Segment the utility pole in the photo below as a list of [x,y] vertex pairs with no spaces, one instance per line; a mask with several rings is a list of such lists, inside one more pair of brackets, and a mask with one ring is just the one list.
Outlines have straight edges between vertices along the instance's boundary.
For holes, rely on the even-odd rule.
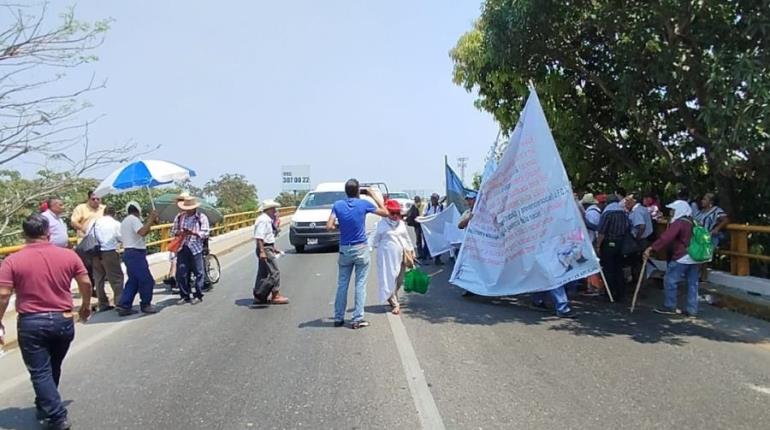
[[457,160],[457,165],[460,175],[462,182],[465,183],[465,170],[467,166],[468,157],[458,157]]

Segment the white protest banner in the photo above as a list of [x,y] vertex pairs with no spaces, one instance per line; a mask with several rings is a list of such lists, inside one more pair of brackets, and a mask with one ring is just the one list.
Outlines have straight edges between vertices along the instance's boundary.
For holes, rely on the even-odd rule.
[[451,204],[441,212],[435,215],[415,218],[421,226],[424,238],[432,258],[447,252],[451,249],[453,241],[460,234],[457,227],[460,215],[454,204]]
[[474,293],[489,296],[501,296],[548,290],[599,272],[599,263],[591,245],[568,179],[536,92],[532,89],[522,114],[496,170],[483,183],[450,282]]

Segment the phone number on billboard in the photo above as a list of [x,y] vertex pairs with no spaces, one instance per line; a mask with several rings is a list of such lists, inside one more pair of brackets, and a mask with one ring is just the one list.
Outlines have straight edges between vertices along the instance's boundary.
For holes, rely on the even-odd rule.
[[310,178],[308,177],[285,177],[285,175],[282,179],[284,184],[293,183],[310,183]]

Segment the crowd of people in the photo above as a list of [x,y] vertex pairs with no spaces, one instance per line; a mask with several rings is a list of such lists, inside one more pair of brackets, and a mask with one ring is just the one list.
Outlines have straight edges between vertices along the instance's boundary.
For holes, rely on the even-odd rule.
[[[133,201],[124,206],[125,217],[118,222],[116,208],[102,203],[101,198],[89,191],[87,201],[75,207],[70,218],[70,225],[78,235],[74,253],[70,246],[67,226],[63,217],[66,209],[62,199],[54,197],[41,204],[41,212],[27,217],[21,225],[27,243],[21,250],[7,257],[0,265],[0,322],[8,307],[11,295],[15,293],[18,318],[18,345],[34,386],[37,419],[53,429],[67,429],[71,427],[65,407],[58,392],[62,363],[73,339],[75,318],[71,288],[72,280],[76,281],[82,302],[78,312],[80,321],[89,320],[92,311],[91,302],[93,295],[97,298],[97,312],[116,310],[121,317],[138,313],[153,314],[159,312],[152,304],[155,281],[148,264],[146,238],[159,219],[155,209],[143,217],[141,204]],[[202,300],[203,264],[202,253],[207,244],[210,226],[206,215],[198,210],[200,204],[195,197],[181,196],[176,200],[179,211],[174,220],[172,234],[177,245],[176,279],[180,282],[180,303],[197,303]],[[104,288],[108,281],[112,289],[113,305]],[[137,293],[140,298],[139,311],[132,309]],[[4,340],[5,327],[0,323],[0,346]],[[125,282],[121,260],[125,267]]]
[[[82,299],[78,318],[86,321],[91,315],[91,299],[95,295],[99,312],[115,309],[120,316],[157,313],[151,301],[155,282],[148,265],[146,237],[160,218],[154,209],[143,218],[141,205],[130,201],[124,209],[126,216],[118,222],[116,208],[103,204],[99,197],[89,192],[87,201],[74,208],[69,224],[77,233],[76,253],[71,251],[64,215],[66,208],[61,198],[49,198],[41,208],[42,213],[29,216],[21,225],[28,244],[20,251],[6,258],[0,266],[0,320],[5,313],[12,293],[16,294],[19,345],[33,382],[38,419],[47,421],[51,428],[64,429],[71,427],[58,392],[61,365],[74,335],[73,302],[69,284],[75,279]],[[574,196],[606,278],[606,286],[599,275],[531,295],[534,309],[554,310],[559,317],[575,317],[568,296],[582,289],[586,295],[611,295],[618,304],[628,299],[628,287],[647,272],[643,262],[654,254],[667,263],[664,281],[664,302],[654,312],[697,316],[699,277],[704,264],[687,253],[695,224],[709,231],[713,247],[722,242],[729,218],[711,193],[694,202],[685,188],[680,190],[675,201],[665,206],[670,210],[668,226],[658,237],[655,226],[664,217],[656,196],[618,189],[611,193],[595,195],[589,192]],[[445,208],[437,193],[425,205],[419,196],[404,217],[397,201],[387,200],[375,189],[364,188],[353,178],[345,183],[346,198],[335,202],[325,228],[340,231],[337,288],[333,311],[334,327],[345,326],[349,284],[354,279],[355,292],[351,328],[358,329],[370,326],[363,313],[371,260],[370,247],[376,247],[378,300],[389,305],[394,316],[400,314],[399,294],[406,270],[419,264],[444,265],[439,255],[431,256],[418,217],[440,214]],[[178,211],[171,228],[176,281],[180,292],[179,304],[199,304],[203,299],[204,251],[208,245],[210,226],[207,216],[198,210],[200,202],[187,194],[177,198]],[[253,293],[255,305],[290,303],[280,291],[280,271],[276,260],[283,254],[275,245],[280,226],[277,201],[265,200],[254,226],[258,269]],[[461,215],[457,228],[463,230],[472,222],[476,193],[471,191],[465,196],[468,209]],[[677,285],[683,278],[687,284],[687,298],[682,311],[677,308]],[[371,241],[366,232],[366,215],[375,214],[381,217]],[[109,282],[114,304],[110,304],[104,285]],[[413,243],[406,226],[413,227],[417,243]],[[136,295],[140,296],[139,311],[132,309]],[[79,245],[96,242],[96,251]],[[121,261],[127,270],[125,283]],[[5,330],[0,323],[0,342]]]
[[[706,193],[700,201],[691,200],[689,191],[685,188],[679,190],[675,201],[665,206],[669,211],[669,226],[658,236],[655,225],[663,220],[663,214],[655,194],[642,194],[638,192],[627,192],[621,188],[613,192],[594,196],[591,192],[577,196],[589,234],[606,277],[607,287],[616,302],[623,303],[628,297],[629,287],[637,283],[640,277],[646,277],[648,269],[642,263],[653,256],[666,263],[666,273],[664,277],[664,304],[654,311],[663,314],[674,314],[679,312],[677,305],[677,283],[684,278],[688,284],[688,298],[683,314],[696,317],[697,312],[699,275],[702,271],[705,277],[707,263],[696,261],[687,254],[694,225],[700,225],[710,233],[713,246],[717,247],[724,236],[724,229],[730,221],[726,212],[717,206],[714,194]],[[592,295],[601,294],[603,287],[594,276],[586,285],[587,292]]]

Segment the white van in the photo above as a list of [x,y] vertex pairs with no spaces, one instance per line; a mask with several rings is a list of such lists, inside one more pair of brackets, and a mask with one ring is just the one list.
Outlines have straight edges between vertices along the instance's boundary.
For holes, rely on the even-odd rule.
[[[332,207],[334,203],[347,197],[344,190],[345,184],[342,182],[320,183],[314,191],[309,192],[304,198],[293,215],[289,233],[290,243],[298,253],[304,252],[306,246],[321,245],[338,245],[340,240],[339,230],[331,231],[326,231],[326,224],[330,216]],[[368,215],[367,220],[367,231],[371,231],[375,225],[377,216]],[[361,196],[361,198],[373,201],[367,196]]]

